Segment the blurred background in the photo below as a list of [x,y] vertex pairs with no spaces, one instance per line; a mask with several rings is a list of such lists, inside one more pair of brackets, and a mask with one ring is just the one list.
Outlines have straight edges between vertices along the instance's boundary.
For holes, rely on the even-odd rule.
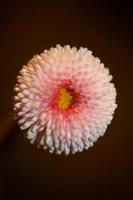
[[[1,66],[0,89],[1,93],[0,98],[0,136],[1,140],[0,157],[0,199],[4,200],[45,199],[51,200],[56,199],[68,200],[81,199],[104,199],[108,200],[121,198],[126,199],[131,199],[132,191],[132,187],[133,147],[133,132],[131,128],[132,116],[132,84],[133,62],[132,58],[133,34],[133,7],[131,1],[99,1],[89,1],[85,0],[71,1],[39,1],[24,1],[9,1],[5,0],[0,2],[0,44]],[[16,77],[23,64],[25,64],[35,54],[41,53],[45,49],[49,49],[57,44],[63,45],[67,44],[78,47],[82,46],[92,50],[94,55],[100,58],[105,65],[110,68],[110,71],[114,78],[113,81],[116,86],[118,94],[117,99],[118,107],[115,113],[114,118],[104,137],[100,139],[90,150],[74,155],[66,156],[60,156],[52,155],[42,149],[38,149],[27,140],[12,119],[12,102],[14,93],[13,88],[16,81]]]

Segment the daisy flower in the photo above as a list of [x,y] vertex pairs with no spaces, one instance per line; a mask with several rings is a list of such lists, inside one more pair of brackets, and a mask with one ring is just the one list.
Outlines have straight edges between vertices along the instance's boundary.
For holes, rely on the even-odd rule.
[[17,82],[15,88],[16,94],[14,98],[15,101],[14,108],[19,125],[22,130],[27,129],[27,137],[30,139],[31,143],[37,143],[38,146],[41,146],[45,149],[49,148],[49,152],[59,154],[64,153],[66,154],[80,152],[91,147],[96,140],[105,133],[107,127],[111,122],[115,110],[117,106],[115,102],[116,96],[116,90],[114,84],[110,82],[113,78],[109,73],[109,69],[104,67],[104,65],[98,58],[93,56],[91,51],[86,48],[81,47],[79,50],[74,47],[72,48],[68,45],[62,47],[58,45],[54,48],[50,48],[50,50],[46,50],[39,55],[35,55],[22,69],[17,77]]

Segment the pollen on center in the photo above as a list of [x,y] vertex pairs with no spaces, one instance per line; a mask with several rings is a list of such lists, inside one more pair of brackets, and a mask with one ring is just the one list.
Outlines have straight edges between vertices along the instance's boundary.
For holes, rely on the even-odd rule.
[[74,95],[73,97],[72,92],[67,89],[63,87],[60,89],[60,91],[58,105],[60,109],[66,109],[70,108],[70,107],[74,102]]

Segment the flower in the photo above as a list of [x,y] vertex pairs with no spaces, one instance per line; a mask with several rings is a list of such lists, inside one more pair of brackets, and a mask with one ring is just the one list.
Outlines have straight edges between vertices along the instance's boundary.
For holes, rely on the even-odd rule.
[[14,98],[15,101],[14,108],[19,125],[22,130],[27,129],[27,136],[31,141],[31,143],[36,143],[40,146],[43,146],[44,149],[48,148],[51,153],[61,154],[62,152],[66,154],[80,152],[84,149],[91,147],[96,140],[105,133],[107,127],[111,122],[115,110],[117,106],[115,102],[116,96],[116,90],[113,83],[111,83],[112,77],[109,73],[109,69],[104,67],[104,65],[98,58],[93,56],[91,51],[82,47],[78,50],[74,47],[72,48],[68,45],[62,47],[58,44],[56,47],[45,51],[39,55],[35,55],[22,69],[17,77],[17,83],[15,87],[16,94]]

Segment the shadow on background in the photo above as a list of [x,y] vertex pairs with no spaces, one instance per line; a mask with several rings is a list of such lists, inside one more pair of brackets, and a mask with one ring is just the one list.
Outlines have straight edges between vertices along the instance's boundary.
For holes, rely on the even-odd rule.
[[20,133],[19,128],[14,125],[10,131],[10,135],[1,147],[0,160],[0,175],[1,199],[15,199],[19,200],[24,199],[60,199],[64,200],[79,199],[118,199],[122,197],[125,199],[131,199],[132,167],[132,161],[131,156],[133,152],[132,146],[133,136],[131,128],[131,124],[132,114],[130,108],[132,104],[131,83],[133,70],[132,51],[132,37],[133,33],[132,28],[133,17],[132,10],[132,5],[127,1],[123,3],[100,1],[55,1],[51,2],[43,1],[5,1],[1,4],[0,13],[1,36],[0,38],[1,68],[0,91],[1,89],[0,106],[0,120],[12,109],[12,104],[13,88],[16,81],[16,77],[23,64],[25,64],[35,54],[41,53],[45,49],[53,47],[58,43],[62,45],[68,44],[78,47],[83,46],[93,51],[94,55],[100,58],[110,70],[114,78],[113,82],[115,83],[117,89],[118,95],[117,99],[118,107],[113,120],[104,137],[99,139],[99,141],[89,150],[79,154],[67,156],[58,156],[52,155],[41,149],[37,149],[35,145],[31,145],[28,140],[24,138],[24,134]]

